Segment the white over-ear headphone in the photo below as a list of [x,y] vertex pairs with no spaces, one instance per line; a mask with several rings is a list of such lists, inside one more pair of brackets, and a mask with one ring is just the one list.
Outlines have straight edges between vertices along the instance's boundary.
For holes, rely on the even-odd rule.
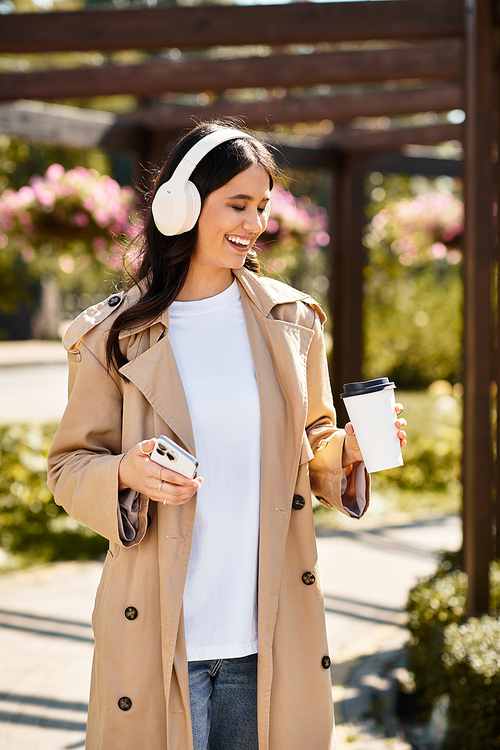
[[230,128],[225,128],[213,132],[203,138],[191,148],[178,165],[170,179],[158,188],[152,204],[152,211],[155,223],[159,231],[166,236],[178,235],[186,232],[193,228],[200,214],[201,208],[201,198],[195,185],[188,180],[195,168],[205,155],[221,143],[238,138],[243,138],[256,141],[256,139],[244,132]]

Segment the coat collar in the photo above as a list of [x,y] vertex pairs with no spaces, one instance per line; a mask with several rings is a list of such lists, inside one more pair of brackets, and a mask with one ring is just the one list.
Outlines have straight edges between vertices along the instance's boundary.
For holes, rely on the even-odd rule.
[[280,282],[276,282],[269,278],[256,276],[254,273],[244,268],[233,270],[233,274],[235,275],[250,301],[255,305],[263,315],[267,317],[273,308],[277,305],[307,299],[308,295]]
[[[259,277],[245,268],[233,269],[233,273],[251,303],[261,312],[264,317],[268,317],[272,309],[278,305],[308,299],[308,295],[284,284],[265,277]],[[124,329],[119,334],[120,339],[140,333],[157,323],[161,323],[167,332],[169,327],[169,315],[167,307],[155,320],[142,323],[138,326]],[[129,305],[133,305],[140,298],[145,286],[144,281],[130,290],[127,294]]]

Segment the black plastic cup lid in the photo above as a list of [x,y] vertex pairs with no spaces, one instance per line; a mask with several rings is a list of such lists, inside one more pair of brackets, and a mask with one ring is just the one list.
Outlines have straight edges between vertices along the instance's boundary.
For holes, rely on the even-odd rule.
[[339,396],[342,398],[372,393],[384,390],[393,389],[396,387],[393,381],[391,383],[387,377],[384,377],[367,381],[350,383],[344,385],[344,392]]

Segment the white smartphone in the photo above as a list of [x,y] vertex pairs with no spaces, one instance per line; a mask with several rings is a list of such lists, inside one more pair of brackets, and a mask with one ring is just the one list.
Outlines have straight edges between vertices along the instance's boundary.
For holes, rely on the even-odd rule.
[[150,455],[151,460],[164,467],[191,479],[195,476],[198,463],[195,457],[178,445],[172,440],[165,436],[161,435],[156,440],[153,450]]

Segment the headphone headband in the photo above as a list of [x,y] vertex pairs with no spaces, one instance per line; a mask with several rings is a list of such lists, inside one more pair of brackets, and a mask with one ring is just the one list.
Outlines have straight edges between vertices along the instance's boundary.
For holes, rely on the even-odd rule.
[[193,228],[199,216],[201,208],[201,200],[195,185],[189,181],[190,176],[203,157],[220,144],[233,139],[242,138],[258,142],[256,138],[242,131],[231,128],[223,128],[213,132],[199,140],[187,153],[176,168],[171,178],[158,189],[153,200],[152,211],[155,223],[160,232],[167,236],[171,236],[181,234]]
[[231,140],[242,137],[255,141],[256,139],[241,131],[227,128],[226,129],[215,131],[201,139],[189,150],[178,165],[169,181],[176,184],[185,185],[195,168],[204,157],[213,149],[222,143]]

